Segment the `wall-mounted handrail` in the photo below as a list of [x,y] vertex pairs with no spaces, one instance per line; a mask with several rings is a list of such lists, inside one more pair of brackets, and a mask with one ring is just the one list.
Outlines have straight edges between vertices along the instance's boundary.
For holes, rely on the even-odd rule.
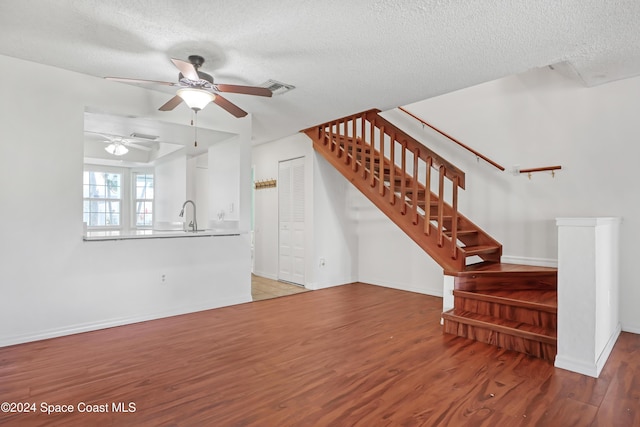
[[424,125],[428,127],[437,132],[468,151],[472,153],[477,157],[482,159],[488,163],[502,171],[506,168],[492,160],[480,153],[448,134],[435,127],[412,113],[402,107],[397,108],[402,111],[417,120]]
[[562,166],[558,165],[556,166],[540,167],[536,168],[522,169],[519,170],[520,173],[531,173],[535,172],[552,171],[562,169]]
[[519,172],[520,174],[527,173],[529,178],[530,180],[531,178],[531,174],[537,172],[551,171],[553,177],[555,177],[555,170],[559,170],[563,168],[559,165],[555,165],[557,166],[551,166],[534,168],[524,169],[520,169]]

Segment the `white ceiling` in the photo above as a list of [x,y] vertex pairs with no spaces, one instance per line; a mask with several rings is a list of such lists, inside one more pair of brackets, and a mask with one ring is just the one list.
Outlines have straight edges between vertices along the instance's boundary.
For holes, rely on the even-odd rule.
[[[284,95],[265,98],[233,94],[225,96],[253,115],[254,143],[266,142],[329,120],[371,108],[389,109],[508,75],[553,64],[589,86],[640,75],[640,0],[309,0],[249,1],[189,0],[177,1],[81,0],[1,0],[0,5],[0,54],[11,56],[99,77],[116,76],[176,82],[178,72],[168,58],[186,59],[191,53],[206,57],[202,70],[211,73],[218,83],[258,85],[271,78],[297,87]],[[171,88],[154,88],[165,92]]]

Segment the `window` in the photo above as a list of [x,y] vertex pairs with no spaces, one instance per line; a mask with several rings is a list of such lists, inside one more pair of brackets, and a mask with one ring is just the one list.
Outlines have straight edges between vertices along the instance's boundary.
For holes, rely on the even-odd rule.
[[117,228],[121,227],[122,187],[122,175],[119,173],[115,173],[96,171],[84,171],[83,182],[83,221],[86,222],[88,227]]
[[139,228],[150,227],[153,225],[153,209],[154,183],[153,174],[145,173],[133,173],[135,189],[135,198],[134,202],[135,210],[135,218],[134,225]]
[[124,230],[139,228],[152,228],[153,222],[154,175],[149,171],[137,169],[133,171],[128,168],[121,168],[92,165],[85,165],[83,176],[83,220],[89,229]]

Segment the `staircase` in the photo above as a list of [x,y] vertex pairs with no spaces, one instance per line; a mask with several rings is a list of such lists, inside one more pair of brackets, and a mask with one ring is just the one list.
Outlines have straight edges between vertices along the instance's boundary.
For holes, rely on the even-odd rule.
[[467,267],[466,271],[454,273],[454,308],[443,314],[445,332],[504,348],[521,352],[532,356],[553,361],[557,350],[557,270],[553,268],[524,266],[510,264],[480,263]]
[[550,360],[556,356],[556,269],[501,264],[502,245],[458,211],[458,190],[465,188],[465,173],[379,115],[380,110],[370,110],[310,128],[303,131],[312,139],[314,148],[443,268],[445,274],[455,277],[454,304],[455,308],[443,314],[445,332],[469,338]]

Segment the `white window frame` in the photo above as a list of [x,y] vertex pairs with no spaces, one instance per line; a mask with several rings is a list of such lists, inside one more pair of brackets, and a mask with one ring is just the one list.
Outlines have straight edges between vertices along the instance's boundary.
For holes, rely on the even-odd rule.
[[[135,187],[136,183],[134,178],[135,174],[148,174],[154,176],[154,197],[155,195],[155,174],[153,168],[130,168],[109,166],[90,164],[84,164],[83,171],[100,172],[120,174],[121,178],[121,198],[112,200],[120,202],[120,226],[87,226],[87,230],[93,231],[104,230],[121,230],[149,229],[153,226],[146,226],[136,227],[136,191]],[[155,201],[153,201],[153,211],[155,211]],[[84,201],[86,200],[83,195],[83,211],[84,209]]]
[[[132,169],[130,173],[131,187],[131,225],[132,229],[151,229],[153,226],[153,220],[155,213],[155,175],[153,169]],[[137,175],[151,175],[153,178],[153,189],[154,197],[150,199],[149,198],[139,199],[137,197]],[[152,210],[151,215],[152,221],[150,225],[137,226],[137,204],[140,202],[151,202],[152,206]]]

